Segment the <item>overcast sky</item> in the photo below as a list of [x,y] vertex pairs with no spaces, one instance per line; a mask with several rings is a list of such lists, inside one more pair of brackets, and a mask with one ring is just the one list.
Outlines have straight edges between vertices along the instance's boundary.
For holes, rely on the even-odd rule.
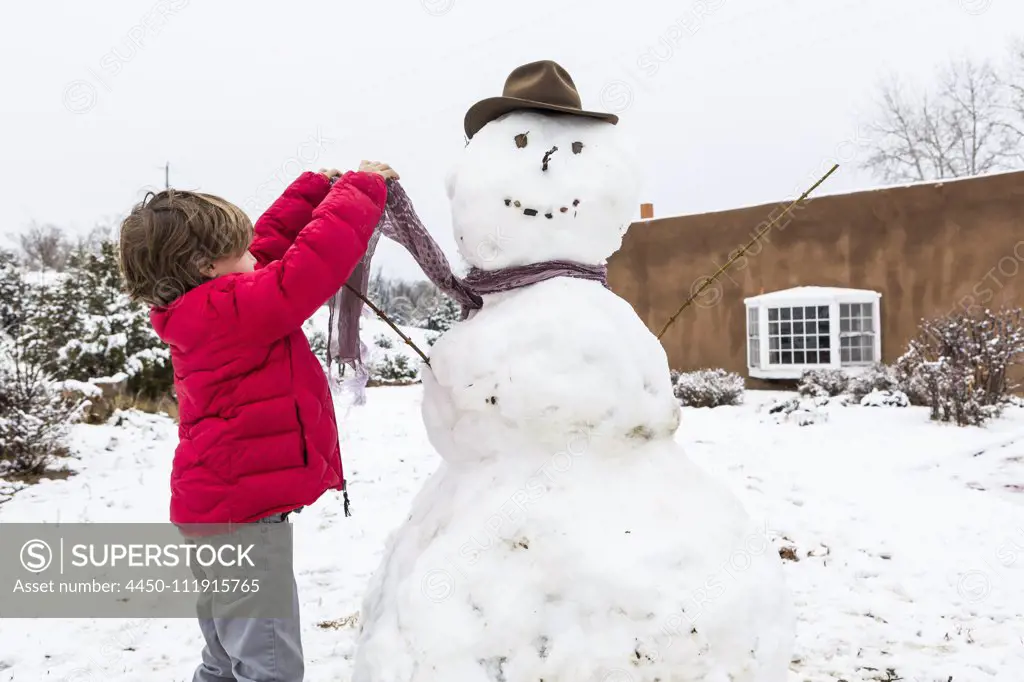
[[[1024,35],[1024,3],[1019,0],[534,0],[407,0],[371,3],[255,0],[104,0],[100,3],[55,0],[6,4],[0,23],[0,192],[3,198],[0,233],[16,232],[34,219],[84,231],[99,223],[113,225],[147,189],[163,188],[163,162],[171,162],[171,186],[220,194],[257,215],[300,170],[324,166],[353,167],[362,157],[389,162],[398,170],[424,221],[456,263],[443,176],[463,147],[463,114],[476,100],[500,94],[508,71],[529,60],[555,59],[572,73],[587,108],[617,112],[643,154],[646,197],[658,215],[698,212],[793,198],[836,160],[843,165],[822,190],[831,192],[875,185],[877,181],[856,167],[855,146],[865,138],[879,79],[893,72],[912,83],[927,84],[938,66],[958,56],[1003,60],[1015,27]],[[399,246],[384,244],[376,261],[390,275],[420,279],[421,273]]]

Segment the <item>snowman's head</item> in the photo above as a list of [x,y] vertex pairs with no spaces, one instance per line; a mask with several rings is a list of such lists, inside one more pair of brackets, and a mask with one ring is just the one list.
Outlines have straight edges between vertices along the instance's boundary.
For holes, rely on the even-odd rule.
[[455,236],[460,253],[472,265],[485,271],[552,260],[566,260],[595,265],[601,264],[617,250],[639,199],[639,172],[633,154],[623,142],[620,129],[609,123],[577,116],[517,110],[491,122],[476,133],[447,179]]

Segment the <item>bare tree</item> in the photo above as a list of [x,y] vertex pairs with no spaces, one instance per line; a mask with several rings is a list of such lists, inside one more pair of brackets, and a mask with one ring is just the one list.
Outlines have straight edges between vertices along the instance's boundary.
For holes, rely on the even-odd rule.
[[61,228],[50,224],[43,225],[33,222],[24,232],[18,235],[20,246],[27,264],[31,267],[40,269],[59,270],[64,268],[71,245],[64,232]]
[[1021,136],[1012,129],[1017,117],[1009,106],[1012,91],[1003,77],[989,64],[965,60],[953,63],[941,72],[935,92],[915,97],[908,96],[898,81],[892,80],[882,86],[879,118],[871,127],[873,132],[865,167],[887,182],[919,181],[968,176],[1019,167],[1021,159]]
[[1011,135],[1017,142],[1017,160],[1019,164],[1024,165],[1024,39],[1019,39],[1014,44],[1011,51],[1010,63],[1006,85],[1009,100],[1008,104],[1009,116],[1008,128]]
[[78,236],[75,244],[72,250],[93,253],[99,253],[103,243],[116,238],[110,227],[102,224],[97,224],[88,232]]

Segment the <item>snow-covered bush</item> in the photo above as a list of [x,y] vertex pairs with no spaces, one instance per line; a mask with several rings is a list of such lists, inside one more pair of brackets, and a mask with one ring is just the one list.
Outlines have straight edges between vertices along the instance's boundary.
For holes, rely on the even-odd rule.
[[881,363],[876,364],[866,368],[856,375],[850,378],[847,391],[857,402],[861,402],[864,397],[875,391],[901,391],[902,389],[899,375],[895,368]]
[[832,397],[840,395],[846,392],[850,379],[846,373],[837,369],[816,369],[803,371],[797,391],[800,395],[810,397]]
[[898,390],[882,390],[876,389],[863,396],[860,401],[860,406],[871,407],[906,407],[911,404],[906,394]]
[[125,391],[133,396],[156,399],[168,396],[173,382],[169,351],[152,330],[147,307],[133,301],[123,292],[115,243],[105,240],[95,252],[80,248],[70,256],[65,276],[55,284],[32,287],[24,311],[24,321],[27,356],[49,374],[62,380],[87,381],[124,375]]
[[392,349],[394,346],[394,342],[389,338],[383,334],[377,334],[374,339],[374,344],[378,347],[384,349]]
[[14,254],[0,250],[0,333],[17,334],[16,326],[21,316],[21,311],[25,297],[26,285],[21,269]]
[[418,371],[415,365],[411,363],[405,355],[394,353],[385,353],[381,358],[369,366],[371,385],[399,385],[412,383],[418,380]]
[[961,313],[922,322],[917,337],[911,341],[906,352],[895,364],[905,386],[923,394],[931,408],[931,419],[962,425],[980,425],[999,414],[1010,392],[1016,387],[1009,380],[1010,368],[1024,359],[1024,309],[1017,308],[995,312],[986,310],[981,316],[971,316]]
[[827,396],[807,397],[796,396],[779,398],[767,405],[764,409],[776,423],[792,423],[800,426],[804,426],[822,423],[828,420],[828,414],[825,408],[831,400]]
[[25,356],[23,344],[19,340],[6,336],[0,338],[0,477],[15,478],[43,474],[56,457],[67,455],[68,430],[79,414],[78,406],[65,400],[58,385],[53,384],[40,366]]
[[745,387],[743,377],[735,373],[730,373],[723,369],[704,369],[692,372],[672,372],[672,378],[674,394],[684,406],[697,407],[714,407],[730,405],[739,405],[742,401]]
[[424,322],[424,328],[433,331],[443,332],[447,331],[456,323],[461,320],[461,306],[452,298],[440,292],[438,292],[434,303]]
[[328,343],[327,334],[316,327],[312,319],[304,324],[303,329],[311,350],[326,368],[328,348]]

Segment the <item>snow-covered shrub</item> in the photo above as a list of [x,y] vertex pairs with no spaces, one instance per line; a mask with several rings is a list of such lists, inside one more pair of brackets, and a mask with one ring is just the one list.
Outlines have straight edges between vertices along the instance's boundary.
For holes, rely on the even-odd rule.
[[796,396],[780,398],[767,405],[764,409],[776,423],[792,423],[800,426],[804,426],[822,423],[828,420],[828,414],[825,408],[830,402],[829,396],[805,397]]
[[62,380],[88,381],[124,375],[127,394],[157,400],[169,395],[173,380],[169,352],[151,328],[147,307],[131,300],[123,291],[115,243],[105,240],[96,251],[81,249],[70,255],[65,277],[53,285],[32,287],[24,312],[26,355],[49,374]]
[[672,377],[674,394],[684,406],[697,407],[714,407],[741,404],[745,388],[743,377],[735,373],[730,373],[723,369],[704,369],[692,372],[672,372]]
[[901,390],[901,383],[896,368],[880,363],[876,363],[850,378],[847,390],[856,401],[860,402],[866,396],[874,391],[896,391]]
[[303,329],[311,350],[314,354],[321,362],[322,364],[326,365],[328,349],[328,341],[326,333],[317,328],[311,319],[304,324]]
[[306,327],[302,329],[306,334],[306,340],[309,341],[309,348],[315,356],[322,360],[327,361],[327,334],[318,330]]
[[423,325],[427,330],[442,332],[448,331],[451,327],[461,319],[461,306],[452,298],[438,291],[435,302],[427,316]]
[[374,337],[374,344],[378,347],[384,349],[391,349],[395,346],[392,340],[383,334],[379,334]]
[[803,371],[797,391],[800,395],[810,397],[834,397],[846,392],[850,379],[846,373],[838,369],[814,369]]
[[861,398],[860,405],[867,407],[906,407],[911,404],[906,394],[898,390],[883,390],[875,389]]
[[408,359],[405,355],[394,353],[385,353],[380,359],[370,365],[370,384],[375,385],[399,385],[412,383],[418,380],[418,370]]
[[22,343],[6,335],[0,339],[0,477],[16,478],[42,474],[56,457],[67,455],[68,430],[79,414],[78,406],[65,399],[58,385],[53,383],[40,366],[26,357]]
[[0,250],[0,333],[16,334],[18,330],[16,328],[24,303],[26,287],[22,271],[14,254]]
[[1017,308],[995,312],[986,310],[980,317],[960,313],[922,322],[917,337],[911,341],[906,352],[895,364],[907,387],[924,394],[930,407],[932,419],[962,425],[980,425],[999,414],[1009,393],[1016,387],[1009,380],[1010,368],[1024,359],[1024,309]]

